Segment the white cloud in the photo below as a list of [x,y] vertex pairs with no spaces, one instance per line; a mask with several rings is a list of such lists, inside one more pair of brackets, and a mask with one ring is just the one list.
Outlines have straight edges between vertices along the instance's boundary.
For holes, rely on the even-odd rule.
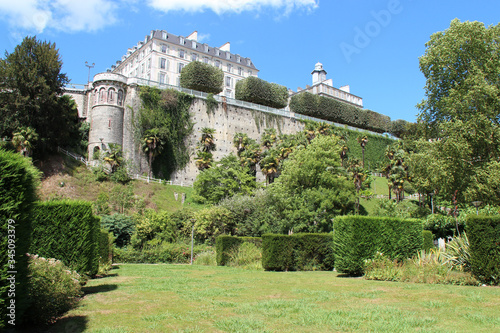
[[115,1],[108,0],[18,0],[0,0],[0,19],[7,21],[10,27],[14,31],[20,29],[40,33],[48,28],[65,31],[95,31],[112,24],[116,21],[116,10],[118,6]]
[[148,4],[156,10],[160,10],[165,12],[179,10],[189,12],[200,12],[208,9],[218,14],[222,14],[228,12],[240,13],[244,11],[259,11],[266,7],[278,10],[283,10],[283,14],[287,15],[295,9],[301,9],[312,10],[318,7],[318,0],[147,0]]
[[199,33],[198,36],[198,42],[202,43],[207,42],[210,40],[211,35],[208,33],[209,34],[205,34]]

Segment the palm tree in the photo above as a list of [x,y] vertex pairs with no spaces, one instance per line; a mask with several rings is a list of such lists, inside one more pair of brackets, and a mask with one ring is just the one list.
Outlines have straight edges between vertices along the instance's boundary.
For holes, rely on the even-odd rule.
[[202,128],[201,133],[202,131],[202,135],[200,140],[201,148],[204,152],[208,152],[213,151],[217,148],[216,147],[213,136],[215,132],[215,130],[216,129],[204,127],[206,128]]
[[233,139],[233,144],[234,146],[237,150],[237,155],[239,156],[242,151],[244,151],[249,142],[249,138],[247,134],[241,133],[236,133]]
[[362,165],[364,169],[365,163],[365,147],[368,141],[368,137],[366,135],[361,137],[361,136],[357,138],[357,140],[360,145],[362,149]]
[[195,161],[195,163],[198,169],[201,170],[209,169],[211,166],[213,160],[213,156],[211,152],[199,151],[197,153],[197,157]]
[[259,164],[262,172],[266,177],[266,185],[271,184],[278,175],[279,165],[279,155],[277,149],[271,149],[264,152],[263,156]]
[[123,162],[123,155],[122,150],[120,145],[109,143],[109,148],[106,152],[106,154],[103,159],[110,165],[111,173],[115,172],[118,168]]
[[273,128],[267,128],[269,129],[265,129],[261,139],[261,144],[265,149],[269,149],[273,146],[277,139],[276,132],[277,131]]
[[144,152],[148,154],[149,158],[149,177],[152,178],[152,165],[154,158],[160,154],[164,146],[164,142],[162,138],[159,133],[159,128],[154,128],[146,131],[142,139],[142,148]]
[[356,203],[356,212],[359,213],[360,200],[359,195],[361,189],[363,185],[368,176],[366,171],[357,159],[350,159],[348,165],[348,170],[354,182],[355,186],[358,196]]
[[38,135],[34,129],[30,127],[21,127],[18,132],[13,133],[12,143],[16,149],[18,151],[24,156],[31,156],[32,150],[35,144],[38,139]]
[[261,155],[261,150],[259,145],[255,143],[251,143],[240,155],[240,164],[249,168],[252,174],[255,176],[256,172],[256,165],[259,163]]

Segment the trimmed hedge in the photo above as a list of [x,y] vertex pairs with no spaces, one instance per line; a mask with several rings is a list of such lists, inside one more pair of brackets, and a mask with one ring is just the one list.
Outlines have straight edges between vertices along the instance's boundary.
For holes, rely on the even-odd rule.
[[65,265],[76,271],[80,274],[84,274],[92,276],[98,272],[99,264],[99,251],[100,225],[99,218],[93,215],[91,202],[63,200],[65,201],[55,201],[41,202],[36,205],[36,210],[34,215],[33,232],[33,241],[30,250],[31,253],[50,258],[55,258],[62,261]]
[[468,217],[466,224],[467,235],[469,240],[469,245],[471,268],[473,275],[484,284],[500,285],[500,216],[476,216],[472,215]]
[[379,133],[392,132],[393,127],[390,117],[381,114],[367,109],[362,109],[353,105],[335,99],[313,94],[308,92],[304,92],[292,96],[290,102],[290,108],[292,112],[330,121],[372,131]]
[[222,70],[210,65],[197,61],[192,61],[181,70],[180,79],[180,86],[186,88],[208,93],[217,94],[223,91],[223,83],[224,75]]
[[334,219],[334,229],[333,238],[335,258],[335,268],[338,272],[353,275],[362,275],[364,272],[364,261],[373,257],[377,251],[382,253],[394,260],[402,260],[411,257],[423,247],[422,222],[416,219],[404,219],[384,217],[354,216],[342,216]]
[[227,264],[230,258],[231,252],[235,249],[241,244],[245,242],[254,243],[259,249],[262,245],[262,239],[259,237],[240,237],[224,235],[216,237],[215,247],[216,245],[216,261],[218,266],[223,266]]
[[320,270],[333,270],[334,262],[332,234],[324,234],[296,234],[292,235],[266,234],[262,236],[262,265],[265,270],[270,271]]
[[238,81],[235,87],[235,97],[236,99],[262,105],[280,109],[286,107],[288,103],[288,91],[286,87],[275,83],[271,83],[256,77],[250,76],[242,80]]
[[105,229],[101,228],[100,230],[99,239],[99,262],[101,265],[110,264],[112,263],[113,255],[113,246],[114,238],[112,233]]
[[[39,178],[39,173],[27,158],[23,158],[20,154],[0,149],[0,231],[3,236],[0,240],[0,328],[5,327],[6,321],[14,319],[7,317],[11,300],[15,300],[15,323],[19,324],[21,318],[29,303],[27,287],[28,287],[28,258],[26,254],[29,250],[31,239],[32,225],[31,225],[33,206],[36,199],[36,188]],[[11,276],[7,271],[17,271],[15,275],[15,298],[9,298],[10,281],[6,279]],[[12,263],[13,267],[8,267]]]
[[423,230],[422,235],[423,233],[423,250],[428,251],[431,249],[435,248],[434,244],[433,239],[434,241],[434,236],[432,232],[428,230]]

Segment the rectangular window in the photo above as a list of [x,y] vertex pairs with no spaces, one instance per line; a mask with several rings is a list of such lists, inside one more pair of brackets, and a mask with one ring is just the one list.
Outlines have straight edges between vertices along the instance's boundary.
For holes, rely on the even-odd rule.
[[215,60],[215,67],[220,68],[221,66],[221,62],[217,60],[216,62]]
[[161,44],[161,52],[163,53],[167,53],[168,47],[167,49],[167,45],[163,44]]
[[196,49],[197,46],[195,41],[192,41],[192,48],[195,49]]
[[232,65],[228,63],[227,66],[227,70],[230,74],[232,71]]
[[208,57],[204,57],[203,59],[204,63],[209,64],[209,58]]
[[181,73],[182,69],[183,69],[184,65],[183,63],[179,63],[178,66],[178,73]]
[[162,32],[162,37],[163,39],[167,39],[167,32]]
[[249,77],[250,75],[251,77],[253,73],[250,69],[248,72]]
[[160,73],[159,76],[159,82],[160,84],[164,84],[165,83],[165,79],[166,75],[164,73]]
[[183,59],[184,59],[185,55],[185,54],[184,50],[180,49],[179,52],[179,57]]
[[232,78],[227,76],[226,79],[226,87],[232,87],[231,85],[232,81]]
[[166,59],[164,58],[160,58],[160,68],[162,69],[166,69]]
[[238,75],[242,76],[243,74],[243,69],[240,67],[238,67]]
[[192,61],[197,61],[198,59],[198,55],[194,53],[192,55]]

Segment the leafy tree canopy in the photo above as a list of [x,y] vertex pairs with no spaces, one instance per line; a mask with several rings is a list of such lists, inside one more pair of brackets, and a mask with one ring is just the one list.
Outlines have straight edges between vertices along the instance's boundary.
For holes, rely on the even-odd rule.
[[215,166],[205,170],[200,173],[193,185],[194,190],[198,200],[204,202],[216,204],[226,197],[230,197],[236,194],[249,194],[253,192],[257,186],[255,179],[256,178],[249,174],[248,169],[240,165],[237,157],[232,154],[223,158]]
[[16,47],[13,53],[6,53],[4,59],[0,59],[0,111],[1,115],[0,130],[0,136],[11,138],[12,134],[22,127],[31,127],[38,135],[39,139],[33,152],[39,147],[43,151],[53,149],[58,145],[67,145],[70,138],[77,136],[78,115],[75,103],[69,96],[62,96],[64,85],[70,82],[65,74],[61,73],[62,62],[54,43],[40,41],[33,37],[26,37],[21,44]]

